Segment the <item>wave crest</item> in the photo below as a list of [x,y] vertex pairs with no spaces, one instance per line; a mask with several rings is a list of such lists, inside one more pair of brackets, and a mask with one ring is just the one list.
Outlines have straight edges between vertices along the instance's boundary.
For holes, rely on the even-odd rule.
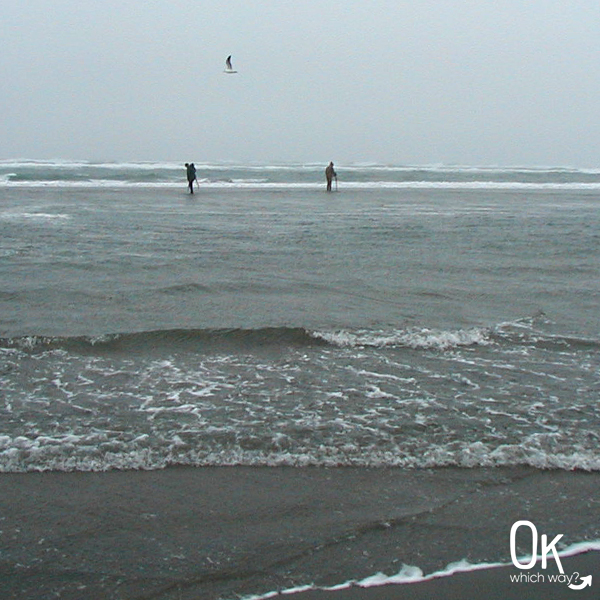
[[149,348],[196,350],[212,349],[218,347],[240,348],[296,346],[320,346],[329,345],[340,348],[377,347],[403,347],[418,350],[445,350],[462,346],[485,345],[493,343],[488,330],[481,328],[451,331],[435,330],[426,328],[409,330],[351,331],[347,330],[329,331],[311,331],[304,328],[272,327],[253,329],[188,329],[166,330],[70,337],[30,336],[0,339],[0,347],[34,351],[60,349],[75,351],[142,351]]
[[312,334],[316,337],[325,340],[330,344],[341,347],[405,347],[413,349],[430,349],[445,350],[456,347],[476,345],[487,345],[493,343],[490,338],[488,330],[479,328],[452,331],[434,330],[425,328],[412,330],[397,330],[390,332],[373,332],[369,331],[357,332],[344,331],[330,332],[316,332]]

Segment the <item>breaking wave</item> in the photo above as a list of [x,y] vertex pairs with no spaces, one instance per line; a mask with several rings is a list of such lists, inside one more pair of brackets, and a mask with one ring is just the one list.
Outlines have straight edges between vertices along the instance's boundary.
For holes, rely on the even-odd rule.
[[550,335],[536,328],[535,319],[487,328],[440,330],[425,328],[379,330],[309,330],[298,326],[251,329],[182,329],[71,337],[27,336],[0,339],[1,380],[0,413],[4,425],[0,441],[0,471],[100,471],[112,469],[160,469],[177,465],[208,466],[347,466],[412,468],[530,466],[541,469],[600,470],[598,425],[600,417],[596,394],[598,341]]
[[18,348],[31,351],[42,351],[60,349],[76,352],[142,352],[152,350],[214,351],[215,349],[246,350],[265,348],[330,346],[336,348],[404,348],[416,350],[445,350],[473,346],[484,346],[506,343],[544,348],[577,348],[600,349],[600,344],[597,340],[537,333],[529,330],[524,332],[515,328],[513,324],[504,324],[494,328],[477,328],[450,330],[438,330],[426,328],[387,330],[310,330],[300,327],[270,327],[255,329],[229,328],[219,329],[181,329],[109,334],[94,336],[59,337],[53,336],[23,336],[12,338],[0,338],[0,348]]
[[350,347],[393,347],[419,349],[436,349],[443,350],[456,347],[492,343],[488,330],[475,328],[470,330],[440,331],[425,329],[386,331],[310,331],[303,328],[276,327],[255,329],[197,329],[165,330],[93,336],[62,337],[28,336],[13,338],[0,338],[0,347],[26,349],[32,351],[42,351],[56,349],[86,352],[127,352],[144,351],[149,349],[207,350],[226,347],[230,349],[237,347],[241,350],[260,347],[303,346],[307,347],[328,345],[339,348]]
[[[367,164],[338,165],[339,180],[344,189],[366,190],[371,189],[422,189],[573,190],[600,190],[600,171],[591,169],[507,167],[431,166],[414,166]],[[0,187],[115,188],[139,187],[148,188],[173,188],[186,187],[183,163],[167,162],[153,162],[95,163],[79,161],[0,160]],[[196,163],[201,187],[208,189],[321,189],[323,185],[323,165],[319,163],[261,165],[261,164]]]

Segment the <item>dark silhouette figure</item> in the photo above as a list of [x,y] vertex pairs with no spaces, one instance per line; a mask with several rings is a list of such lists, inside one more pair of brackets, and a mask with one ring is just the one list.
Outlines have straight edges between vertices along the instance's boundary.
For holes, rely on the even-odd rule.
[[336,180],[337,183],[337,175],[334,169],[334,163],[330,162],[325,171],[325,173],[327,181],[327,191],[330,192],[332,191],[332,181],[335,176]]
[[197,179],[196,174],[196,169],[193,163],[184,163],[187,170],[187,176],[189,191],[190,189],[190,194],[194,194],[193,185]]

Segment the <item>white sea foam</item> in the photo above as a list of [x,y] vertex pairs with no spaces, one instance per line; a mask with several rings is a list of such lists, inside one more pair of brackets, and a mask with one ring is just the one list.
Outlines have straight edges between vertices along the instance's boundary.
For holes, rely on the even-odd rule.
[[4,174],[0,174],[0,186],[9,184],[11,180],[11,178],[15,177],[18,175],[15,173],[6,173]]
[[[399,190],[406,189],[485,190],[533,191],[537,190],[558,191],[600,191],[600,182],[587,183],[581,182],[550,183],[528,182],[506,182],[480,181],[468,182],[446,181],[371,181],[367,182],[347,181],[340,181],[338,188],[348,190]],[[11,178],[1,177],[0,186],[19,188],[125,189],[141,188],[146,189],[177,189],[187,187],[180,181],[129,181],[104,179],[82,180],[20,180],[16,181]],[[250,179],[236,179],[225,181],[203,181],[199,189],[291,190],[322,190],[323,186],[322,182],[260,182]]]
[[[157,470],[170,466],[184,465],[202,467],[214,466],[307,467],[356,467],[379,468],[383,467],[424,468],[454,467],[467,468],[528,466],[541,469],[550,469],[600,471],[600,458],[593,450],[553,454],[533,445],[527,440],[518,445],[509,445],[493,449],[480,442],[464,444],[441,444],[408,456],[401,448],[382,451],[350,443],[337,448],[323,446],[319,448],[291,450],[292,442],[289,437],[280,435],[276,444],[271,439],[270,449],[248,450],[214,446],[204,449],[192,448],[187,440],[194,429],[166,432],[158,447],[154,436],[138,434],[128,440],[122,437],[116,438],[108,432],[99,431],[85,434],[67,434],[60,436],[14,437],[0,436],[0,472],[80,471],[137,470]],[[197,408],[186,407],[181,411],[169,411],[176,413],[185,413],[197,418],[197,424],[207,433],[228,439],[236,434],[228,427],[210,427]],[[349,429],[344,421],[338,420],[337,426],[342,436]],[[150,410],[147,414],[154,415],[170,412]],[[324,423],[312,423],[318,428]]]
[[72,218],[70,214],[54,213],[11,212],[0,213],[0,220],[10,221],[17,220],[47,220],[51,221],[56,220],[68,220]]
[[153,162],[149,161],[143,162],[97,162],[62,160],[58,159],[48,160],[13,159],[14,160],[0,160],[0,168],[9,168],[13,169],[26,168],[63,169],[78,169],[89,168],[119,170],[150,170],[171,169],[181,171],[183,167],[182,164],[171,162]]
[[348,331],[326,332],[313,332],[312,335],[340,347],[406,347],[416,349],[432,349],[443,350],[463,346],[492,344],[488,330],[476,328],[470,330],[438,331],[427,329],[421,329],[412,331],[402,330],[379,332],[352,332]]
[[[377,587],[387,585],[407,585],[426,582],[455,575],[461,573],[467,573],[510,566],[512,563],[504,562],[482,563],[472,563],[465,559],[448,564],[446,568],[426,575],[419,567],[404,564],[398,573],[390,576],[380,572],[360,580],[351,580],[332,586],[324,586],[308,585],[268,592],[264,594],[243,596],[241,600],[267,600],[282,595],[291,595],[310,590],[317,591],[338,591],[355,587],[364,588]],[[558,553],[561,559],[593,551],[600,551],[600,540],[577,543],[572,545]],[[523,562],[530,560],[524,558]]]

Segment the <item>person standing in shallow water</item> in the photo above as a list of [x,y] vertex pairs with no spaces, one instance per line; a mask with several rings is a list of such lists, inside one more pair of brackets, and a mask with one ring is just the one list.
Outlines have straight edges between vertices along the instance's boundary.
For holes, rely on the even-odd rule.
[[334,177],[338,177],[334,169],[334,163],[330,162],[325,171],[326,178],[327,182],[327,191],[330,192],[332,191],[332,181]]
[[184,163],[187,170],[187,177],[190,194],[194,194],[193,187],[193,182],[197,179],[196,174],[196,169],[193,163]]

